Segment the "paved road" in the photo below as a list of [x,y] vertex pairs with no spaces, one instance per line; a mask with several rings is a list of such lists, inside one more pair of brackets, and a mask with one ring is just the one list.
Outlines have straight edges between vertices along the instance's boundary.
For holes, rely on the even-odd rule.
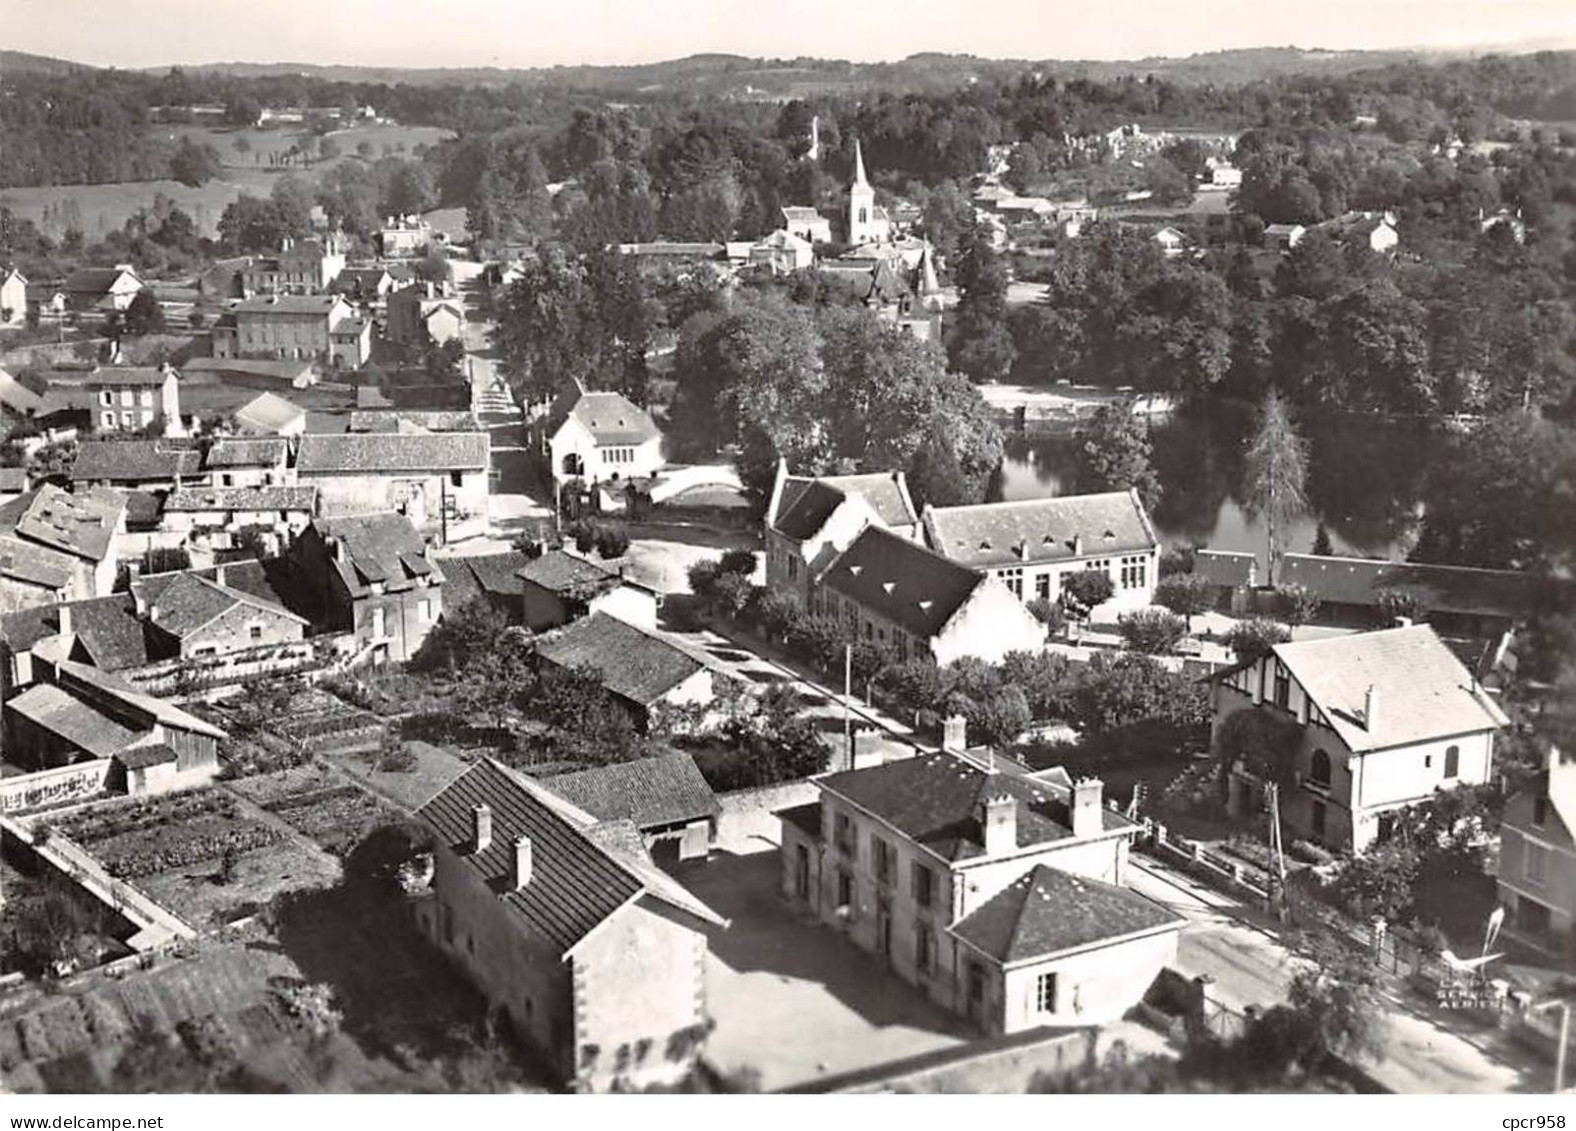
[[[1211,996],[1238,1011],[1248,1005],[1268,1006],[1284,1000],[1287,985],[1301,960],[1283,945],[1272,928],[1253,921],[1258,913],[1162,864],[1135,857],[1129,880],[1132,888],[1178,911],[1189,920],[1180,940],[1177,969],[1190,976],[1207,973],[1217,979]],[[1400,1093],[1492,1093],[1548,1091],[1552,1070],[1530,1055],[1520,1055],[1496,1032],[1465,1035],[1438,1025],[1407,999],[1387,994],[1387,1032],[1385,1058],[1364,1068],[1383,1085]]]

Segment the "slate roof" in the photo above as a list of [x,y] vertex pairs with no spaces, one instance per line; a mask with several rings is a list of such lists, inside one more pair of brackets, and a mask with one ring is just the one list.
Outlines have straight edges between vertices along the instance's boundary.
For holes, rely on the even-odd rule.
[[213,469],[271,469],[279,466],[285,462],[288,454],[288,442],[281,438],[239,438],[225,437],[214,441],[207,454],[206,467]]
[[[1280,644],[1273,651],[1325,716],[1345,744],[1356,753],[1494,729],[1507,725],[1507,718],[1484,690],[1474,690],[1473,676],[1427,624]],[[1368,688],[1378,689],[1378,721],[1371,729],[1363,719]]]
[[119,481],[162,481],[199,475],[203,456],[196,448],[176,445],[166,440],[88,440],[81,444],[71,471],[72,481],[114,480]]
[[[593,929],[644,893],[715,924],[724,922],[671,879],[664,876],[616,832],[594,837],[595,819],[537,784],[526,780],[487,758],[473,765],[416,812],[444,844],[495,893],[512,918],[546,938],[565,956]],[[532,876],[524,888],[513,888],[514,847],[521,836],[529,837],[532,847]],[[491,808],[493,829],[490,846],[479,853],[473,849],[473,812],[482,803]]]
[[53,590],[63,590],[69,585],[74,574],[74,561],[70,555],[42,546],[27,542],[8,534],[0,534],[0,577],[28,583]]
[[15,712],[41,728],[96,757],[109,757],[134,741],[143,733],[127,727],[77,696],[54,684],[43,683],[34,685],[7,702],[6,709]]
[[950,928],[952,933],[1004,965],[1042,959],[1077,949],[1168,929],[1179,930],[1186,921],[1182,916],[1128,888],[1070,874],[1039,864]]
[[413,579],[428,575],[434,584],[443,585],[445,575],[428,557],[425,541],[405,516],[392,512],[381,512],[373,514],[316,519],[313,525],[321,536],[340,540],[346,548],[350,561],[342,562],[331,550],[330,559],[353,595],[366,594],[372,582],[381,582],[392,589],[406,588]]
[[291,295],[264,296],[242,301],[232,308],[237,315],[264,315],[268,314],[297,316],[304,315],[325,316],[337,306],[346,305],[342,296],[335,294]]
[[164,504],[165,511],[184,512],[237,511],[303,511],[309,514],[315,510],[317,488],[313,486],[289,485],[268,485],[255,487],[183,487],[171,492]]
[[120,593],[105,597],[29,608],[0,617],[0,636],[14,653],[29,650],[41,641],[60,634],[60,609],[68,608],[77,644],[98,668],[113,671],[145,665],[152,658],[144,625],[137,616],[135,601],[131,593]]
[[1256,554],[1250,553],[1199,549],[1195,554],[1193,572],[1214,585],[1229,588],[1251,586],[1256,576]]
[[[818,778],[820,789],[847,800],[879,818],[948,861],[961,862],[984,854],[983,834],[978,815],[982,801],[989,796],[1010,795],[1017,801],[1017,846],[1024,848],[1071,838],[1068,789],[1052,775],[1034,775],[1005,759],[996,759],[994,772],[986,770],[971,757],[942,751]],[[1118,813],[1102,807],[1104,831],[1136,831],[1137,826]]]
[[829,564],[818,579],[820,584],[924,640],[938,635],[979,586],[986,582],[986,575],[950,560],[879,526],[866,526],[844,552]]
[[689,753],[677,752],[550,777],[542,784],[600,820],[630,819],[640,830],[685,823],[716,816],[721,811],[715,796]]
[[1495,616],[1518,620],[1534,613],[1546,597],[1562,589],[1569,591],[1572,583],[1547,579],[1525,572],[1346,557],[1284,554],[1280,572],[1281,584],[1302,584],[1327,602],[1376,607],[1386,590],[1415,591],[1425,609],[1446,613]]
[[480,426],[474,413],[468,410],[358,409],[350,411],[347,431],[357,433],[382,433],[408,431],[443,432],[472,432],[480,430]]
[[126,507],[126,500],[120,492],[98,489],[71,495],[53,484],[46,484],[38,490],[17,523],[16,532],[19,537],[92,562],[101,562],[111,553],[117,529]]
[[284,557],[265,560],[250,559],[202,569],[145,574],[131,581],[132,593],[145,603],[156,603],[165,588],[188,573],[212,581],[219,581],[222,572],[222,585],[231,590],[254,597],[266,604],[289,609],[292,603],[287,599],[290,564]]
[[773,527],[790,538],[802,541],[818,533],[835,508],[849,496],[857,495],[863,498],[886,526],[910,525],[918,522],[918,515],[907,490],[906,482],[901,472],[882,472],[815,478],[789,477],[785,479]]
[[1103,557],[1116,554],[1144,552],[1158,547],[1159,539],[1135,491],[1124,491],[942,508],[927,507],[923,518],[928,545],[946,557],[970,566],[985,567],[1075,560],[1074,537],[1082,535],[1084,557]]
[[309,360],[218,358],[192,358],[182,365],[183,378],[205,377],[211,374],[222,379],[227,376],[264,378],[294,385],[297,381],[310,382],[314,364]]
[[152,745],[135,747],[119,752],[115,756],[126,770],[131,771],[146,769],[157,765],[176,762],[178,757],[175,751],[166,744],[160,743]]
[[129,274],[136,279],[135,272],[126,271],[119,268],[102,268],[89,267],[78,269],[70,273],[65,282],[64,289],[71,293],[107,294],[114,283],[123,275]]
[[528,559],[518,571],[520,579],[557,594],[576,594],[599,590],[617,582],[619,578],[617,573],[599,564],[558,549],[551,549],[534,559]]
[[237,410],[235,414],[237,424],[244,430],[252,432],[274,433],[292,425],[297,419],[306,416],[305,411],[284,398],[269,392],[264,392]]
[[228,737],[223,730],[185,711],[168,701],[138,691],[118,676],[72,661],[58,661],[57,670],[63,682],[73,680],[93,688],[104,695],[147,714],[164,725],[218,739]]
[[662,435],[648,413],[618,392],[583,392],[571,390],[556,400],[550,415],[550,430],[554,433],[571,417],[587,430],[599,446],[620,445],[638,445]]
[[201,576],[197,572],[186,571],[178,574],[152,597],[146,589],[142,591],[149,602],[149,618],[160,630],[183,640],[240,605],[271,615],[290,619],[305,625],[305,620],[277,604]]
[[307,434],[302,437],[297,457],[298,475],[343,473],[422,472],[486,470],[489,457],[489,438],[487,432],[461,432],[409,434],[391,433],[361,434]]
[[675,644],[603,613],[592,613],[538,644],[538,655],[561,668],[588,667],[596,671],[609,692],[642,706],[649,706],[707,665]]
[[41,396],[15,378],[12,374],[0,368],[0,404],[17,412],[26,414],[36,412],[41,406],[44,400]]
[[778,815],[781,820],[794,825],[806,834],[812,840],[818,841],[821,837],[822,823],[822,806],[818,801],[778,811]]

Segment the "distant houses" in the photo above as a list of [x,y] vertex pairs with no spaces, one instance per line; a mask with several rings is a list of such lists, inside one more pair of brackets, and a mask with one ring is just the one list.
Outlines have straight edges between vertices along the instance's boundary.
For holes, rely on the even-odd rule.
[[63,289],[67,308],[73,312],[101,314],[124,312],[145,285],[131,265],[123,264],[112,267],[85,267],[72,272],[66,279]]
[[313,361],[335,368],[357,369],[366,364],[371,354],[371,322],[359,315],[341,295],[315,294],[275,294],[241,301],[232,310],[233,326],[223,322],[215,327],[213,341],[214,356],[220,358],[292,359]]

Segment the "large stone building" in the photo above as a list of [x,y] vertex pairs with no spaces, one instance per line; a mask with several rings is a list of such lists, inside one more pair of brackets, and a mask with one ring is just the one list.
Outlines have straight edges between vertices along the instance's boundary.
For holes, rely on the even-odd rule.
[[1022,601],[1058,600],[1068,579],[1075,573],[1090,569],[1105,572],[1113,582],[1113,597],[1092,611],[1096,618],[1107,618],[1151,605],[1158,576],[1160,541],[1136,491],[1115,492],[941,508],[927,507],[922,517],[926,543],[936,552],[959,564],[989,572]]
[[232,308],[233,326],[224,321],[214,327],[213,348],[215,358],[244,358],[309,360],[337,368],[360,368],[371,359],[371,325],[339,294],[276,294],[245,300]]
[[819,801],[782,812],[781,881],[784,896],[883,962],[920,992],[990,1034],[1008,1034],[1044,1026],[1099,1024],[1115,1020],[1139,1001],[1164,965],[1174,960],[1182,917],[1126,888],[1129,847],[1138,827],[1103,803],[1100,781],[1072,781],[1060,768],[1037,773],[984,749],[965,750],[960,720],[950,720],[947,748],[940,752],[818,778]]
[[286,239],[278,256],[248,260],[240,269],[241,284],[244,297],[274,294],[312,295],[326,292],[346,266],[344,238],[334,233],[324,237],[299,240]]
[[[1421,625],[1280,644],[1262,658],[1236,665],[1212,677],[1213,743],[1230,756],[1242,742],[1238,735],[1253,733],[1252,748],[1234,760],[1229,803],[1239,813],[1257,813],[1263,805],[1263,787],[1275,761],[1274,778],[1294,778],[1296,788],[1280,790],[1279,812],[1288,839],[1301,837],[1359,852],[1390,835],[1396,811],[1429,800],[1439,791],[1491,780],[1494,736],[1508,721],[1498,705],[1429,626]],[[1251,733],[1238,715],[1254,711],[1261,718]],[[1275,747],[1265,735],[1282,735]]]
[[488,759],[468,769],[417,812],[436,838],[429,889],[416,898],[416,920],[438,947],[466,972],[522,1039],[536,1049],[563,1081],[586,1091],[677,1082],[691,1072],[708,1034],[704,971],[708,931],[727,923],[651,862],[638,829],[628,820],[599,820],[554,793]]
[[384,433],[306,434],[300,438],[295,470],[298,484],[318,488],[318,512],[326,516],[361,514],[393,510],[407,516],[418,529],[444,532],[456,524],[486,516],[490,443],[486,431],[441,433]]
[[807,477],[789,475],[785,461],[779,462],[765,518],[766,586],[773,592],[789,596],[802,607],[808,606],[814,578],[868,525],[878,525],[912,541],[920,538],[920,521],[901,471],[837,476]]

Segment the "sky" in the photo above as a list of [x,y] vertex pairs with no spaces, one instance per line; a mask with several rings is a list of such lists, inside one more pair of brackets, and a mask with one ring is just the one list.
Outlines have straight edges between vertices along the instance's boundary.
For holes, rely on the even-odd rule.
[[814,56],[876,62],[931,50],[1028,59],[1125,59],[1260,46],[1350,49],[1495,46],[1555,38],[1576,47],[1576,4],[1571,0],[1135,0],[1120,4],[1067,0],[907,0],[861,5],[842,0],[432,0],[3,0],[7,13],[0,46],[100,65],[142,67],[224,61],[330,63],[409,67],[530,67],[560,64],[645,62],[711,51],[770,57]]

